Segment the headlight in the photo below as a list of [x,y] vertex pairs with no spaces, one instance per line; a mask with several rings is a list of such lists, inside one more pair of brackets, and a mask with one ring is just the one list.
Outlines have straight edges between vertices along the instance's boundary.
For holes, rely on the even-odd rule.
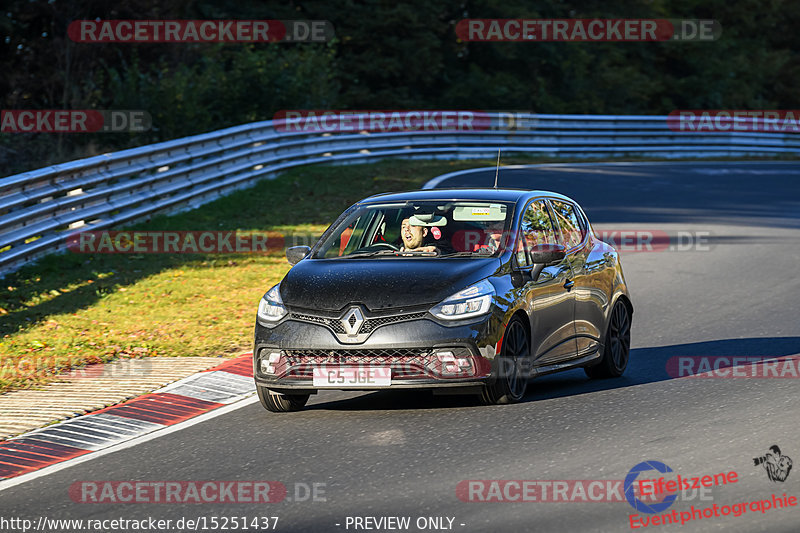
[[276,322],[282,319],[287,313],[286,309],[283,304],[279,290],[280,283],[270,289],[262,298],[259,304],[258,313],[258,317],[263,320],[269,322]]
[[438,318],[446,320],[459,320],[486,314],[490,311],[491,301],[495,293],[494,287],[486,279],[480,282],[454,294],[447,298],[437,305],[432,308],[430,312]]

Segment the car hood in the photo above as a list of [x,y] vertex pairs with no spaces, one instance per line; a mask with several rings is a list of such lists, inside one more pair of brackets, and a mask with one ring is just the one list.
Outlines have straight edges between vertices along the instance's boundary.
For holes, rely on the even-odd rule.
[[350,304],[362,304],[370,310],[379,310],[436,304],[450,295],[491,275],[501,266],[498,258],[471,259],[467,258],[436,259],[400,258],[396,259],[310,259],[302,260],[291,269],[281,283],[281,297],[288,308],[300,308],[336,311]]

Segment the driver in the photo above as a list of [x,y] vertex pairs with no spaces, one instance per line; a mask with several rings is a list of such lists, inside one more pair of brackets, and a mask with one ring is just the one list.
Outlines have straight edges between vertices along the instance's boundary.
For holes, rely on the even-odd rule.
[[427,236],[429,231],[427,227],[415,225],[412,225],[410,218],[407,218],[402,221],[401,228],[401,237],[404,244],[399,251],[437,252],[436,246],[422,246],[423,240]]
[[486,237],[484,242],[475,244],[472,251],[484,254],[494,254],[501,246],[501,241],[503,237],[503,232],[505,225],[505,221],[503,220],[489,222],[484,231]]

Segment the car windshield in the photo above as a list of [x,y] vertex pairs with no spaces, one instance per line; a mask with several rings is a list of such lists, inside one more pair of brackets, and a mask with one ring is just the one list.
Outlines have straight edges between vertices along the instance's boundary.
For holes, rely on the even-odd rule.
[[315,254],[314,258],[343,258],[358,257],[383,258],[406,257],[491,257],[499,254],[503,247],[503,236],[507,234],[513,209],[512,203],[460,200],[456,201],[412,201],[408,202],[366,205],[356,209],[341,221],[324,240]]

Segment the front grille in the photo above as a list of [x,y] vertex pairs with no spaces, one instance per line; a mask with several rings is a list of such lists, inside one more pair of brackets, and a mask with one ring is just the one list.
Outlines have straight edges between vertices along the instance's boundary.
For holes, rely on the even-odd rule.
[[374,366],[391,367],[393,376],[398,378],[423,377],[429,374],[428,364],[432,350],[410,349],[397,348],[399,349],[367,349],[351,350],[345,349],[323,350],[288,350],[282,352],[286,363],[286,377],[312,377],[313,367],[321,365]]
[[336,349],[326,350],[322,349],[302,350],[288,350],[283,353],[288,359],[317,364],[327,363],[344,364],[373,364],[391,362],[406,362],[414,360],[424,360],[431,352],[430,350],[410,348],[398,348],[396,349]]
[[[382,317],[366,318],[359,331],[359,334],[368,334],[381,327],[387,325],[407,321],[423,319],[427,315],[427,311],[422,312],[410,313],[398,315]],[[326,326],[334,332],[342,335],[346,333],[340,320],[341,319],[292,312],[289,319],[318,324]],[[355,323],[355,319],[351,317],[351,325]]]
[[342,334],[343,336],[346,332],[343,325],[339,319],[329,319],[326,325],[331,329],[337,334]]
[[409,314],[367,319],[360,329],[360,333],[370,333],[381,326],[406,321],[422,319],[426,316],[427,312],[418,312]]
[[332,319],[328,318],[311,315],[295,313],[291,313],[291,319],[302,321],[318,323],[325,325]]

